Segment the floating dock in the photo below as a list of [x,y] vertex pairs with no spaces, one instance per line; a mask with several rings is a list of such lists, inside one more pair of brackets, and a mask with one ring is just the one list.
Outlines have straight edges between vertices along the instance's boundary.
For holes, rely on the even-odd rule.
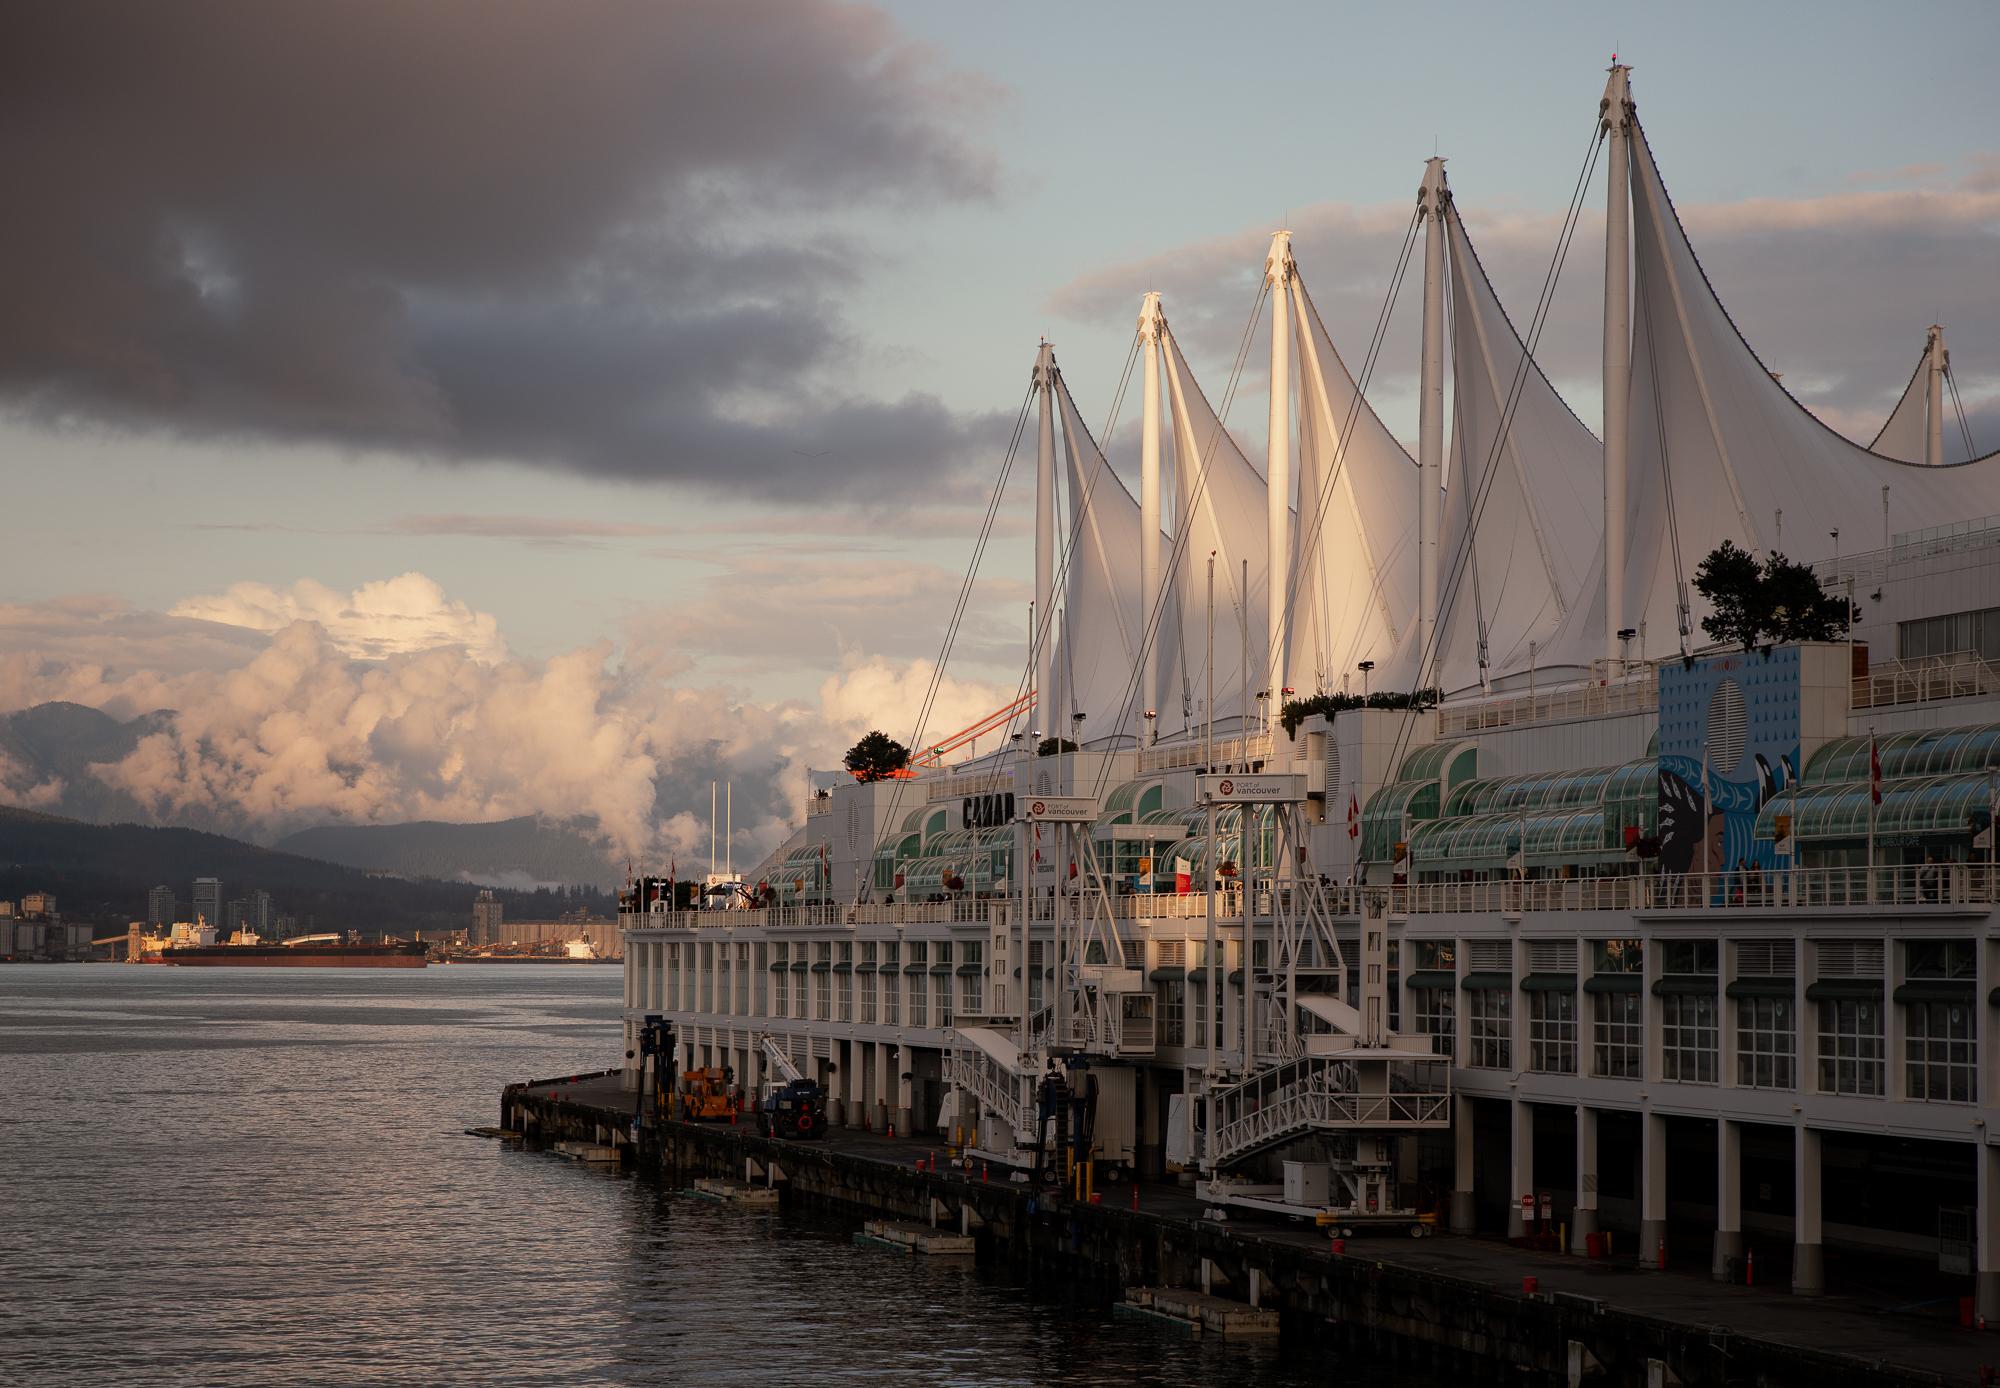
[[780,1192],[773,1186],[759,1186],[736,1180],[703,1177],[694,1181],[692,1191],[697,1197],[728,1204],[771,1207],[780,1204]]
[[2000,1357],[2000,1339],[1899,1315],[1854,1297],[1794,1297],[1784,1290],[1717,1284],[1702,1273],[1642,1271],[1636,1265],[1526,1250],[1481,1237],[1360,1238],[1337,1254],[1323,1230],[1272,1220],[1209,1220],[1191,1190],[1166,1182],[1122,1187],[1102,1204],[1082,1201],[950,1165],[944,1143],[837,1128],[812,1143],[758,1137],[752,1126],[663,1122],[634,1130],[633,1099],[614,1072],[510,1086],[503,1095],[501,1126],[534,1146],[610,1148],[627,1166],[685,1188],[704,1178],[778,1191],[783,1204],[862,1217],[865,1239],[905,1250],[886,1230],[905,1227],[965,1240],[983,1257],[1008,1261],[1030,1274],[1097,1289],[1107,1304],[1181,1330],[1268,1334],[1267,1326],[1400,1364],[1407,1381],[1492,1381],[1573,1385],[1746,1384],[1857,1388],[1861,1385],[1975,1385]]
[[976,1240],[972,1236],[912,1223],[872,1218],[865,1223],[862,1233],[856,1236],[856,1242],[912,1254],[973,1256],[976,1252]]

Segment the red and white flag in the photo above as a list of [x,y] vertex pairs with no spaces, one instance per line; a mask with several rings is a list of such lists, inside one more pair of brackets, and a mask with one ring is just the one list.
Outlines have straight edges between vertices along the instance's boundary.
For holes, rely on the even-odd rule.
[[1874,737],[1871,733],[1870,748],[1870,791],[1872,804],[1879,806],[1882,800],[1882,771],[1878,748]]
[[1191,861],[1177,856],[1174,860],[1174,889],[1177,894],[1191,893],[1193,889],[1192,868]]
[[1359,817],[1360,811],[1357,797],[1351,791],[1347,819],[1347,829],[1350,839],[1358,838],[1360,830]]

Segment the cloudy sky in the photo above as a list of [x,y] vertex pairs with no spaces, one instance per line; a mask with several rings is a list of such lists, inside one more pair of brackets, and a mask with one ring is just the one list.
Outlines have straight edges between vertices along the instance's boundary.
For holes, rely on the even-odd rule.
[[[1087,417],[1108,412],[1142,290],[1159,288],[1203,378],[1224,376],[1272,227],[1292,226],[1304,274],[1339,341],[1365,345],[1426,155],[1444,153],[1462,213],[1505,299],[1529,305],[1590,133],[1609,53],[1625,58],[1657,158],[1720,292],[1767,363],[1837,428],[1868,438],[1910,375],[1928,322],[1942,318],[1983,449],[2000,441],[2000,148],[1982,92],[2000,24],[1991,6],[1445,6],[1361,16],[1301,3],[1233,19],[1211,5],[424,4],[371,0],[317,8],[209,0],[140,7],[86,1],[20,11],[0,52],[0,433],[13,505],[0,563],[0,710],[66,697],[127,716],[166,706],[181,716],[106,776],[168,818],[202,804],[261,836],[313,822],[595,814],[623,851],[674,851],[704,840],[708,776],[737,776],[746,853],[780,838],[808,765],[828,766],[870,724],[906,738],[1040,335],[1052,339]],[[1016,685],[1027,588],[1017,487],[931,732],[969,722]],[[1543,347],[1552,374],[1586,420],[1596,418],[1598,220],[1585,225]],[[1375,394],[1391,427],[1414,434],[1415,295],[1403,296]],[[0,765],[11,798],[55,803],[58,791]]]

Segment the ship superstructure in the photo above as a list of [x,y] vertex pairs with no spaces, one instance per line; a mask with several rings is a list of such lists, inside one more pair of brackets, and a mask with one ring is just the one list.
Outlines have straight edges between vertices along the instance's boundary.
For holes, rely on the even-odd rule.
[[[1985,1315],[2000,1316],[2000,1100],[1993,1081],[2000,982],[1994,816],[2000,761],[2000,456],[1942,465],[1946,360],[1939,329],[1874,453],[1827,429],[1792,398],[1735,329],[1683,232],[1631,98],[1628,69],[1614,64],[1541,301],[1516,320],[1489,284],[1437,158],[1427,162],[1398,266],[1422,265],[1419,443],[1414,459],[1365,402],[1379,339],[1351,372],[1321,322],[1286,233],[1273,237],[1253,322],[1268,322],[1272,387],[1265,465],[1247,459],[1196,381],[1158,295],[1145,296],[1134,341],[1142,407],[1136,498],[1086,429],[1049,344],[1037,351],[1021,433],[1037,448],[1036,623],[1021,691],[984,756],[810,796],[800,830],[755,873],[761,909],[680,912],[643,881],[625,901],[628,1052],[646,1014],[672,1017],[684,1068],[726,1065],[761,1090],[770,1045],[826,1090],[831,1123],[953,1133],[986,1159],[1045,1168],[1058,1146],[1147,1172],[1183,1167],[1210,1202],[1323,1214],[1337,1225],[1437,1208],[1457,1227],[1562,1225],[1580,1250],[1615,1223],[1642,1260],[1662,1257],[1670,1217],[1708,1222],[1720,1273],[1757,1229],[1784,1248],[1794,1288],[1820,1290],[1826,1243],[1962,1259]],[[1720,543],[1808,560],[1855,616],[1832,640],[1725,649],[1706,643],[1694,569]],[[1574,416],[1533,359],[1555,283],[1598,166],[1607,183],[1602,434]],[[1899,1181],[1895,1212],[1864,1217],[1850,1192]]]

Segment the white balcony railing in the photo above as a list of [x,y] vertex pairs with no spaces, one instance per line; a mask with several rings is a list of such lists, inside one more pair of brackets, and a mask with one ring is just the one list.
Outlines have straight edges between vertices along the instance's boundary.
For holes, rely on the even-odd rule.
[[1656,666],[1646,666],[1642,671],[1509,696],[1448,703],[1437,708],[1439,738],[1500,728],[1658,710],[1658,676]]
[[1984,695],[2000,695],[2000,665],[1970,652],[1872,664],[1868,674],[1853,679],[1853,707],[1861,709]]

